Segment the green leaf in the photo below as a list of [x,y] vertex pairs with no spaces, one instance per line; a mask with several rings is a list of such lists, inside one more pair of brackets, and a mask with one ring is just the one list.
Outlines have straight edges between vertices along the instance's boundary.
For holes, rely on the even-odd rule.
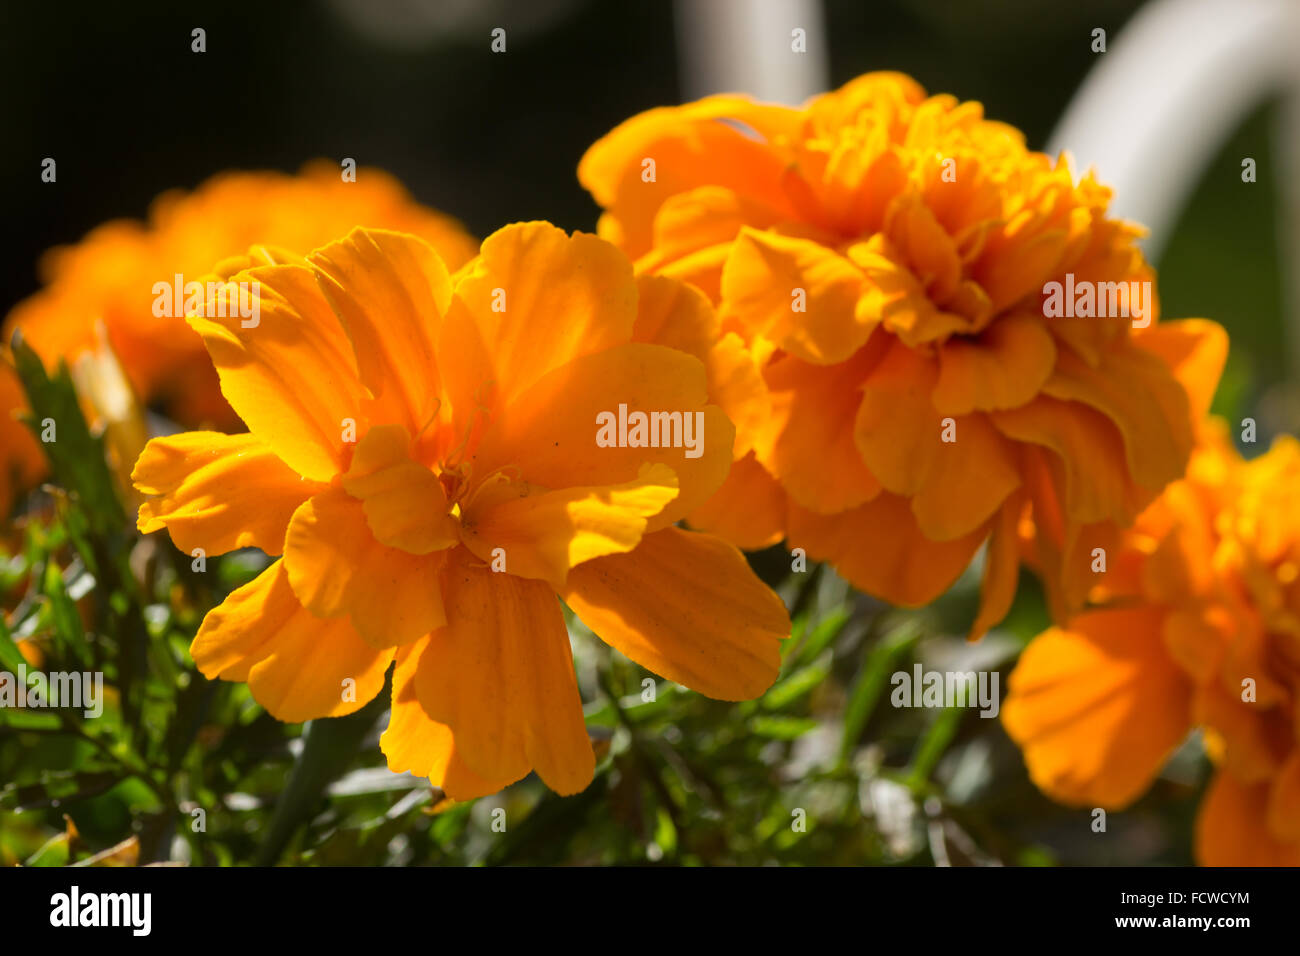
[[389,704],[390,686],[387,682],[384,689],[369,703],[355,713],[340,718],[324,718],[308,722],[303,733],[303,748],[286,783],[256,857],[256,865],[268,866],[276,863],[300,826],[314,811],[327,785],[342,775],[356,758],[360,745]]
[[47,710],[37,710],[14,708],[0,708],[0,725],[18,731],[22,730],[41,731],[54,731],[62,728],[63,723],[58,713]]
[[[15,333],[12,345],[15,367],[32,410],[22,418],[41,444],[57,483],[75,493],[93,526],[101,530],[122,527],[125,523],[125,512],[119,500],[106,459],[102,439],[92,434],[82,414],[80,403],[66,364],[61,360],[54,376],[47,375],[44,364],[37,354],[23,339],[20,333]],[[46,441],[42,438],[48,424],[53,428],[53,440]]]
[[941,712],[922,737],[915,750],[908,773],[908,781],[915,785],[926,781],[955,735],[966,712],[964,708],[950,707]]
[[66,834],[59,834],[48,841],[25,861],[24,865],[30,867],[62,867],[68,864],[70,857],[70,837]]
[[8,628],[3,611],[0,611],[0,668],[17,675],[20,666],[25,665],[26,661],[11,634]]
[[762,707],[767,710],[781,710],[788,706],[805,694],[810,692],[824,681],[830,672],[830,664],[828,659],[797,670],[771,688],[760,701]]
[[837,607],[819,621],[792,662],[796,666],[809,664],[817,658],[825,648],[837,638],[852,616],[848,607]]
[[812,718],[803,718],[780,715],[760,715],[751,719],[749,723],[750,730],[756,735],[781,740],[790,740],[795,739],[817,728],[820,724]]
[[921,635],[921,630],[915,618],[909,617],[882,637],[871,649],[863,666],[852,687],[844,719],[844,728],[839,757],[840,766],[846,764],[870,718],[895,666],[897,659],[917,642]]
[[42,590],[48,600],[53,629],[60,642],[81,660],[83,665],[90,664],[90,653],[86,643],[81,617],[65,586],[63,575],[56,563],[51,561],[46,564],[43,576]]

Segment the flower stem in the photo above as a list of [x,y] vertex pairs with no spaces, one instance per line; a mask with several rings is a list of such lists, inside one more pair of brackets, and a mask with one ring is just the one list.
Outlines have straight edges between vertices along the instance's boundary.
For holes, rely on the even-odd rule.
[[302,823],[308,818],[329,783],[340,776],[352,762],[361,744],[389,704],[389,685],[386,681],[384,689],[361,710],[343,717],[318,719],[306,723],[303,736],[304,745],[277,804],[263,841],[254,860],[254,866],[274,866]]

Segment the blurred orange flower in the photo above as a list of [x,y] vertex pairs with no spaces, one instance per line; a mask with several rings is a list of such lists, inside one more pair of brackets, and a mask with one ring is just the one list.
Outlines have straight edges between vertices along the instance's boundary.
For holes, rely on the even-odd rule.
[[26,404],[21,385],[11,363],[0,346],[0,524],[5,520],[19,491],[31,487],[45,473],[45,463],[40,446],[32,432],[17,417]]
[[[599,232],[633,256],[637,272],[689,280],[718,306],[720,336],[735,336],[761,374],[762,387],[730,412],[738,427],[737,465],[718,495],[691,514],[691,523],[752,549],[781,541],[834,564],[857,587],[901,605],[924,605],[948,587],[987,540],[983,602],[970,634],[976,638],[1005,615],[1014,594],[1020,558],[1019,523],[1028,516],[1039,530],[1034,547],[1059,614],[1080,603],[1092,547],[1128,523],[1187,465],[1194,422],[1212,395],[1227,344],[1219,327],[1199,319],[1158,325],[1153,272],[1135,243],[1140,229],[1105,217],[1110,192],[1088,175],[1076,183],[1065,163],[1028,150],[1018,130],[983,118],[981,104],[927,94],[907,76],[875,72],[793,110],[727,94],[634,116],[595,144],[581,160],[578,177],[604,209]],[[1122,311],[1094,318],[1097,307],[1056,309],[1077,286],[1133,290]]]
[[1009,734],[1021,746],[1033,781],[1052,798],[1071,805],[1122,808],[1141,796],[1192,728],[1200,727],[1217,770],[1200,810],[1196,841],[1198,858],[1205,865],[1300,865],[1300,507],[1300,442],[1280,438],[1268,453],[1248,463],[1239,458],[1221,421],[1211,420],[1184,479],[1171,485],[1124,535],[1120,554],[1092,596],[1106,603],[1040,635],[1030,643],[1011,677],[1002,716]]
[[[756,697],[774,681],[790,623],[781,600],[759,581],[734,545],[673,525],[721,486],[732,461],[733,426],[709,397],[705,362],[655,340],[704,341],[713,314],[701,295],[667,279],[637,281],[625,256],[601,239],[529,222],[495,232],[455,281],[434,249],[412,235],[361,229],[312,253],[303,264],[264,265],[233,277],[261,283],[261,322],[246,329],[238,318],[190,318],[218,369],[223,391],[251,431],[244,435],[195,432],[151,440],[133,473],[138,490],[156,496],[139,509],[140,530],[167,528],[178,548],[215,554],[251,544],[282,558],[208,614],[191,648],[204,675],[248,682],[254,697],[276,717],[293,721],[352,712],[379,693],[394,661],[392,713],[382,744],[391,768],[427,776],[456,800],[492,792],[534,770],[552,790],[570,794],[588,785],[594,769],[558,594],[596,634],[647,668],[715,698]],[[657,413],[691,421],[693,445],[598,440],[600,421]]]
[[[361,168],[355,182],[343,182],[338,166],[323,160],[307,164],[298,176],[269,172],[229,172],[212,177],[192,192],[176,190],[162,194],[151,207],[148,221],[119,220],[100,225],[75,245],[51,249],[41,261],[42,290],[15,306],[4,322],[4,340],[18,330],[51,367],[60,357],[72,364],[80,354],[97,349],[96,324],[102,320],[108,342],[139,397],[185,426],[235,427],[238,421],[219,392],[216,375],[199,339],[178,316],[154,315],[155,282],[203,281],[220,262],[258,245],[262,259],[305,253],[357,226],[394,228],[421,236],[435,247],[453,270],[475,255],[475,242],[454,220],[416,204],[397,181],[380,170]],[[11,423],[13,413],[23,405],[10,369],[0,369],[0,438],[4,439],[6,464],[17,469],[25,487],[44,471],[38,447],[23,438],[23,426]],[[0,514],[8,513],[15,485],[6,486],[0,478]]]

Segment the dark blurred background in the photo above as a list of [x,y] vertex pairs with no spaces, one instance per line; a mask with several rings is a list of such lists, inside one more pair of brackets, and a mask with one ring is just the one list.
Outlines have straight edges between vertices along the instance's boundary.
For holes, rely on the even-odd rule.
[[[143,217],[152,198],[169,187],[190,187],[226,168],[297,170],[305,160],[321,156],[385,168],[400,178],[421,201],[457,216],[480,236],[509,221],[543,217],[567,228],[593,229],[597,210],[575,179],[575,165],[589,143],[634,112],[683,99],[673,4],[665,0],[318,0],[270,3],[137,1],[130,3],[7,2],[0,11],[0,122],[9,148],[0,151],[0,182],[9,253],[0,260],[0,310],[35,290],[39,253],[116,216]],[[1100,25],[1112,40],[1141,4],[1138,0],[1092,0],[1085,4],[1029,0],[825,0],[825,46],[833,86],[875,68],[903,70],[930,89],[984,102],[988,115],[1017,125],[1039,149],[1095,59],[1088,37]],[[1269,155],[1270,105],[1245,120],[1187,207],[1159,263],[1166,316],[1212,316],[1227,325],[1235,343],[1220,410],[1290,404],[1275,388],[1285,377],[1274,186],[1268,162],[1260,162],[1260,183],[1242,188],[1239,157]],[[57,186],[40,183],[40,161],[50,155],[58,161]],[[490,31],[499,25],[507,30],[507,53],[490,52]],[[207,30],[207,53],[190,53],[192,28]],[[1263,409],[1282,424],[1291,416]]]
[[[577,160],[594,139],[639,109],[681,101],[670,0],[535,0],[405,3],[347,0],[245,4],[138,0],[132,4],[5,3],[0,65],[4,78],[4,125],[12,146],[3,157],[6,224],[27,250],[74,238],[104,218],[139,213],[165,187],[190,186],[228,167],[296,169],[307,158],[350,156],[391,170],[424,201],[453,211],[479,233],[525,217],[546,217],[571,228],[591,225],[595,210],[573,175]],[[831,0],[826,4],[832,79],[837,84],[871,68],[909,71],[927,87],[985,101],[990,114],[1016,124],[1040,144],[1094,57],[1080,38],[1097,21],[1117,28],[1138,4],[1111,0],[1076,12],[1054,2],[1015,2]],[[33,285],[28,264],[9,259],[5,264],[5,294],[21,294]],[[40,190],[39,161],[46,155],[59,159],[59,190]],[[400,28],[359,28],[358,23],[407,9]],[[507,28],[508,53],[490,53],[490,29]],[[190,30],[207,29],[207,53],[190,53]],[[409,11],[415,6],[435,11],[423,18]]]

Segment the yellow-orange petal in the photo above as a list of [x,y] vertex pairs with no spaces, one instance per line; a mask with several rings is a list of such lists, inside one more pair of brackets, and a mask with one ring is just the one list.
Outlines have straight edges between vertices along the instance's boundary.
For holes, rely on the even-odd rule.
[[1225,645],[1230,641],[1233,632],[1232,623],[1221,606],[1212,605],[1202,609],[1175,609],[1167,614],[1164,625],[1163,636],[1169,654],[1198,684],[1210,681],[1223,665]]
[[909,191],[899,194],[889,205],[883,228],[892,246],[924,289],[928,299],[941,307],[946,306],[957,292],[962,274],[962,265],[955,243],[917,192]]
[[1096,369],[1066,350],[1060,352],[1054,372],[1043,387],[1044,394],[1060,399],[1082,403],[1105,415],[1118,429],[1123,439],[1128,469],[1136,484],[1155,492],[1183,474],[1192,445],[1192,426],[1187,394],[1159,357],[1132,346],[1107,350]]
[[633,333],[633,341],[667,346],[695,356],[705,364],[709,400],[720,407],[736,428],[735,457],[741,458],[750,450],[756,433],[764,424],[769,413],[767,389],[755,358],[740,337],[732,331],[724,334],[712,305],[702,292],[687,283],[661,275],[640,275],[638,279],[638,311]]
[[573,568],[591,559],[632,550],[643,539],[649,519],[661,513],[677,494],[677,477],[667,465],[646,463],[634,480],[616,485],[571,488],[549,491],[505,478],[487,484],[466,502],[461,519],[463,544],[489,565],[501,554],[508,573],[524,578],[544,580],[559,590]]
[[358,710],[380,692],[393,651],[375,649],[366,644],[345,619],[320,620],[301,606],[290,587],[280,559],[207,614],[190,648],[198,669],[210,679],[247,680],[254,698],[277,719],[292,722],[347,714]]
[[1293,845],[1300,849],[1300,749],[1294,749],[1275,777],[1270,788],[1267,811],[1267,822],[1270,833],[1279,840]]
[[402,425],[391,424],[372,427],[357,445],[351,464],[340,483],[347,493],[362,502],[367,524],[379,543],[417,555],[448,548],[458,541],[458,531],[443,487],[434,472],[410,458],[410,435]]
[[790,636],[790,619],[780,598],[760,581],[735,547],[711,535],[670,528],[646,536],[632,552],[597,559],[573,569],[563,596],[575,613],[603,640],[649,670],[710,697],[727,700],[748,700],[764,692],[774,682],[780,667],[780,641]]
[[[868,345],[845,362],[832,366],[815,365],[789,354],[769,364],[764,372],[773,410],[754,448],[762,465],[802,507],[828,515],[859,506],[881,492],[881,483],[865,464],[854,435],[854,425],[862,400],[858,389],[880,359],[882,350]],[[873,343],[888,339],[883,333],[872,338]]]
[[0,451],[0,522],[7,518],[18,495],[36,483],[45,472],[47,466],[40,444],[28,428],[17,417],[21,410],[26,410],[26,398],[16,374],[9,364],[0,359]]
[[754,355],[736,332],[725,332],[714,346],[706,363],[710,397],[733,424],[736,434],[733,444],[733,457],[739,459],[752,449],[758,434],[770,412],[770,396]]
[[1015,441],[1043,446],[1056,454],[1043,457],[1050,468],[1050,482],[1058,494],[1062,491],[1067,518],[1076,523],[1089,523],[1111,519],[1129,523],[1149,500],[1133,484],[1126,469],[1119,464],[1125,461],[1125,445],[1118,428],[1109,418],[1082,403],[1061,401],[1048,396],[1039,396],[1026,406],[987,414],[999,431]]
[[166,528],[176,546],[187,553],[200,548],[210,556],[245,547],[256,547],[272,555],[281,554],[289,521],[296,507],[325,486],[300,477],[271,452],[261,440],[252,434],[229,435],[213,432],[190,432],[152,439],[145,447],[132,472],[132,482],[142,494],[161,496],[144,502],[139,509],[138,528],[143,534]]
[[743,317],[751,333],[766,337],[781,348],[811,363],[830,364],[844,361],[866,342],[877,322],[863,310],[863,272],[852,262],[816,241],[745,228],[734,242],[723,269],[721,289],[723,303],[727,310]]
[[834,515],[818,515],[790,502],[787,521],[787,546],[804,548],[809,559],[828,561],[857,588],[895,604],[915,607],[931,602],[952,584],[970,562],[987,532],[983,527],[961,538],[942,542],[929,541],[920,531],[907,500],[884,491],[866,505]]
[[725,482],[709,499],[689,514],[688,521],[693,528],[716,535],[745,550],[756,550],[776,544],[784,537],[785,517],[787,496],[779,484],[750,453],[734,463]]
[[460,756],[450,728],[429,718],[419,703],[414,677],[425,644],[418,642],[397,650],[393,676],[392,704],[387,728],[380,738],[380,746],[393,773],[409,772],[427,779],[453,800],[464,801],[498,792],[515,780],[509,779],[490,781],[471,770]]
[[743,227],[749,226],[761,229],[776,225],[782,218],[780,211],[760,201],[743,196],[728,188],[712,185],[706,185],[671,196],[659,208],[655,215],[653,249],[638,260],[638,272],[645,270],[659,272],[671,264],[707,249],[723,248],[724,252]]
[[686,352],[705,362],[720,334],[720,323],[712,304],[697,288],[679,280],[659,275],[638,275],[636,279],[638,294],[638,306],[631,337],[631,341],[662,345]]
[[435,551],[420,556],[379,543],[369,529],[362,504],[339,488],[330,488],[307,500],[294,512],[285,539],[286,574],[296,596],[308,610],[322,619],[348,615],[357,631],[370,645],[380,648],[408,643],[441,626],[446,621],[439,582],[446,551]]
[[937,434],[932,439],[939,449],[934,454],[923,486],[912,499],[911,505],[922,533],[931,540],[944,541],[956,539],[982,526],[1020,484],[1014,447],[988,420],[987,416],[979,413],[952,419],[951,425],[953,441],[942,441]]
[[[494,368],[492,347],[462,302],[454,296],[439,338],[438,349],[440,355],[455,356],[455,361],[445,362],[441,369],[446,407],[439,415],[443,423],[441,443],[425,450],[432,453],[420,460],[450,460],[457,457],[456,448],[478,448],[484,433],[501,408],[499,382]],[[461,276],[472,267],[467,265]]]
[[[1048,585],[1049,592],[1060,589],[1057,597],[1069,613],[1075,613],[1087,603],[1090,595],[1105,595],[1132,583],[1131,555],[1123,549],[1120,524],[1115,521],[1103,521],[1091,523],[1067,522],[1059,564],[1054,569],[1057,579]],[[1110,557],[1107,570],[1101,571],[1097,560],[1102,556],[1097,549]],[[1130,575],[1130,581],[1122,580],[1126,574]]]
[[[1159,509],[1177,515],[1165,532],[1158,536],[1158,544],[1142,564],[1141,581],[1144,591],[1151,599],[1173,604],[1182,603],[1209,592],[1215,585],[1213,558],[1215,548],[1214,515],[1206,510],[1203,494],[1192,481],[1179,481],[1166,488],[1158,500]],[[1144,522],[1153,516],[1150,510],[1144,514]]]
[[985,244],[980,257],[970,268],[970,274],[988,295],[995,312],[999,312],[1041,291],[1043,285],[1057,273],[1068,243],[1068,237],[1062,229],[1036,233],[1024,228],[1032,214],[1026,210],[1013,217],[1007,225],[995,231]]
[[[615,235],[633,257],[641,255],[650,246],[656,213],[667,199],[701,185],[721,185],[744,197],[752,197],[789,213],[780,185],[786,161],[767,144],[735,124],[742,124],[764,137],[795,136],[802,116],[796,109],[755,103],[740,96],[710,96],[700,101],[678,107],[652,109],[627,120],[590,147],[578,165],[578,178],[604,208],[614,211],[602,218],[601,233]],[[653,160],[653,172],[645,160]]]
[[418,435],[439,411],[440,389],[437,346],[442,320],[450,304],[452,288],[446,265],[432,246],[416,236],[386,230],[356,228],[345,238],[325,245],[308,256],[319,286],[342,321],[354,346],[360,379],[377,401],[378,409],[371,413],[376,420],[404,425],[411,435]]
[[[223,602],[207,613],[191,645],[190,652],[200,672],[210,679],[246,681],[249,669],[262,655],[263,647],[273,636],[276,629],[302,609],[286,583],[282,560],[277,560],[251,581],[229,594]],[[267,627],[260,626],[264,616]]]
[[865,465],[885,489],[897,495],[911,496],[919,492],[926,484],[941,446],[941,419],[930,398],[938,375],[936,365],[932,359],[891,338],[887,352],[871,370],[862,387],[862,395],[854,426],[853,436]]
[[934,406],[942,415],[962,415],[977,410],[983,411],[1012,408],[1025,404],[1037,395],[1051,373],[1056,359],[1056,349],[1051,336],[1032,315],[1013,314],[999,318],[976,337],[950,339],[939,348],[939,374],[933,395]]
[[345,467],[343,436],[348,422],[357,422],[364,390],[358,376],[351,343],[318,287],[310,269],[285,264],[237,273],[234,282],[259,283],[259,315],[254,326],[244,327],[238,309],[224,308],[235,315],[215,319],[215,303],[209,300],[206,318],[190,317],[187,321],[202,337],[220,377],[222,392],[252,432],[292,469],[310,480],[327,482]]
[[1089,612],[1072,620],[1068,629],[1052,628],[1032,640],[1009,679],[1009,694],[1002,707],[1003,726],[1023,750],[1031,777],[1038,787],[1061,803],[1118,808],[1128,805],[1145,790],[1192,727],[1189,683],[1165,651],[1161,637],[1163,612],[1160,608],[1140,607]]
[[952,311],[938,308],[927,295],[920,279],[897,260],[899,253],[881,236],[867,241],[856,243],[846,250],[847,257],[861,269],[865,276],[864,295],[859,307],[864,318],[879,322],[882,328],[895,335],[906,345],[913,348],[944,339],[956,332],[968,333],[978,329],[978,324],[957,309],[979,310],[982,318],[987,318],[983,304],[983,297],[973,292],[970,284],[963,284],[951,301]]
[[1201,804],[1196,823],[1196,857],[1201,866],[1220,867],[1254,866],[1289,867],[1300,866],[1300,841],[1281,842],[1268,828],[1268,810],[1269,788],[1265,783],[1243,784],[1226,771],[1220,770],[1215,776]]
[[309,263],[305,256],[293,251],[276,245],[263,243],[250,246],[245,252],[232,255],[220,260],[213,266],[211,275],[203,277],[200,281],[205,282],[214,277],[223,281],[228,281],[241,271],[265,266],[286,265],[286,264],[307,267]]
[[993,523],[988,542],[980,591],[980,605],[968,635],[968,640],[975,641],[1004,619],[1013,603],[1019,579],[1020,559],[1020,545],[1018,535],[1018,527],[1025,500],[1023,493],[1017,493],[1008,497],[1000,507]]
[[698,289],[712,302],[721,301],[721,283],[722,271],[731,248],[731,241],[711,245],[668,261],[654,250],[634,260],[634,269],[639,274],[652,274],[686,283]]
[[[634,480],[645,463],[665,464],[677,474],[679,496],[646,526],[650,532],[675,523],[708,498],[724,481],[732,460],[734,428],[719,407],[707,404],[706,375],[698,358],[658,345],[630,343],[581,357],[545,375],[500,414],[488,430],[472,462],[481,475],[512,464],[529,484],[551,489],[615,485]],[[670,416],[646,420],[660,424],[659,447],[598,444],[597,439],[617,441],[622,437],[604,429],[612,419],[616,430],[625,405],[628,422],[634,414]]]
[[1201,319],[1186,319],[1155,324],[1135,336],[1134,342],[1140,348],[1155,354],[1167,365],[1188,394],[1193,420],[1198,423],[1207,416],[1227,357],[1228,337],[1223,327],[1214,322]]
[[[1248,703],[1241,699],[1241,685],[1239,681],[1226,687],[1218,682],[1198,686],[1193,700],[1192,711],[1197,724],[1211,729],[1227,743],[1220,760],[1225,771],[1243,783],[1267,782],[1277,774],[1285,754],[1279,753],[1270,715],[1262,711],[1258,702]],[[1259,670],[1253,670],[1258,675],[1261,688],[1266,687],[1269,678]]]
[[926,100],[926,91],[913,79],[904,73],[893,71],[872,71],[854,78],[837,89],[816,96],[807,104],[806,113],[815,120],[817,129],[833,129],[839,126],[851,124],[865,112],[879,111],[883,119],[902,126],[905,118],[911,116],[915,107]]
[[490,780],[515,780],[534,768],[548,787],[563,795],[579,792],[591,782],[595,756],[586,732],[567,631],[559,602],[549,585],[482,568],[463,549],[456,549],[445,576],[448,624],[425,641],[415,676],[418,700],[430,718],[451,728],[459,754],[472,771]]
[[635,319],[637,292],[630,262],[613,245],[589,234],[576,233],[571,236],[546,221],[508,225],[485,239],[480,256],[456,285],[455,296],[490,347],[497,390],[506,406],[541,377],[579,356],[595,353],[630,340]]

